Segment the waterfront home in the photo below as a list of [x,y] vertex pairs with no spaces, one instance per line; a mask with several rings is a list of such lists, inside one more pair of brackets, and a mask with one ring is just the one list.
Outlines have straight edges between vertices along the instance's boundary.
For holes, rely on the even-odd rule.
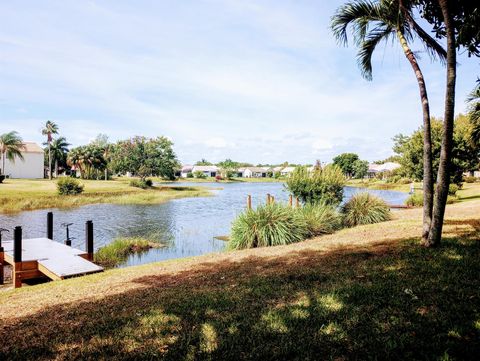
[[369,168],[367,172],[367,177],[369,178],[373,178],[381,174],[383,175],[388,174],[401,167],[401,165],[397,163],[393,162],[388,162],[381,164],[377,164],[373,163],[369,164]]
[[[5,168],[0,172],[10,178],[37,179],[44,178],[45,173],[44,164],[44,150],[37,144],[33,142],[24,142],[22,152],[23,160],[17,157],[16,156],[13,162],[7,159],[5,161]],[[0,162],[0,168],[2,165]]]
[[267,177],[268,169],[263,167],[246,167],[242,168],[238,168],[238,175],[239,177],[248,178],[262,178]]
[[288,167],[284,167],[280,172],[281,176],[287,176],[292,173],[295,169],[297,167],[290,166],[286,166]]
[[193,166],[189,165],[185,165],[181,168],[179,176],[182,178],[187,178],[189,173],[192,173]]
[[219,167],[215,166],[193,166],[192,169],[192,173],[198,172],[202,172],[206,177],[216,177],[219,172]]

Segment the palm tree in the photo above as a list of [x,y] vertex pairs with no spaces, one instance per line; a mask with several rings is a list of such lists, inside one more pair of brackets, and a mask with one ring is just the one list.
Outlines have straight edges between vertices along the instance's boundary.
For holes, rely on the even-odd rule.
[[48,120],[45,125],[45,126],[42,130],[42,135],[46,135],[47,136],[49,164],[49,178],[51,181],[52,177],[52,171],[51,173],[52,165],[52,156],[51,149],[52,135],[54,134],[58,134],[58,126],[53,122],[49,120]]
[[22,139],[17,132],[14,131],[0,135],[0,153],[2,157],[2,164],[1,175],[5,175],[5,163],[6,159],[10,160],[11,162],[15,162],[16,156],[22,160],[24,159],[22,153],[24,149],[24,144]]
[[71,145],[67,142],[65,137],[60,137],[58,138],[53,140],[51,144],[51,148],[52,158],[54,160],[55,164],[55,177],[58,177],[59,165],[59,161],[61,161],[65,162],[66,156],[68,152],[68,147]]
[[473,127],[471,137],[472,142],[477,145],[480,145],[480,80],[478,80],[478,83],[474,90],[472,91],[467,99],[467,102],[470,103],[469,109],[469,113],[470,121]]
[[431,56],[435,58],[437,56],[443,61],[446,55],[445,50],[429,35],[418,25],[413,16],[412,9],[413,4],[407,0],[381,0],[377,1],[357,0],[346,4],[339,8],[332,18],[332,30],[337,40],[347,45],[347,29],[351,26],[355,44],[359,49],[357,57],[359,66],[364,77],[368,80],[372,80],[372,55],[378,44],[383,41],[387,41],[392,37],[396,37],[415,74],[419,89],[423,116],[424,141],[423,162],[423,183],[424,199],[422,239],[424,243],[428,238],[432,218],[434,189],[433,182],[432,149],[429,102],[424,77],[415,55],[409,45],[415,37],[420,39]]

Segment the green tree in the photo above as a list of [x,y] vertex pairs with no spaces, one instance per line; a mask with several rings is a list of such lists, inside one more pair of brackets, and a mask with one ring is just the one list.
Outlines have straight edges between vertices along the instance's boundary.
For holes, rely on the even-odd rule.
[[476,145],[480,147],[480,80],[478,80],[477,85],[473,91],[472,91],[466,101],[469,103],[469,116],[472,127],[471,141]]
[[337,165],[347,177],[352,177],[354,172],[353,171],[353,165],[355,161],[359,160],[359,156],[357,154],[353,153],[343,153],[333,158],[333,164]]
[[[65,137],[58,137],[51,142],[51,147],[50,152],[51,150],[52,161],[54,162],[55,176],[58,177],[59,169],[59,164],[65,169],[67,159],[68,147],[71,145],[67,142]],[[50,168],[49,172],[53,171]]]
[[217,166],[221,168],[221,173],[227,178],[231,178],[238,172],[239,164],[238,162],[232,161],[231,159],[227,159],[223,161],[218,163]]
[[480,33],[478,25],[480,21],[480,7],[478,1],[464,0],[451,1],[447,0],[418,0],[421,15],[432,25],[437,38],[446,39],[446,48],[447,52],[446,61],[447,67],[446,71],[445,104],[440,163],[437,178],[437,186],[435,192],[432,221],[428,236],[424,241],[424,246],[437,246],[440,242],[442,233],[444,217],[450,182],[450,172],[453,153],[454,139],[454,121],[457,56],[456,51],[462,49],[466,49],[470,55],[480,56]]
[[201,160],[196,162],[195,165],[200,166],[210,166],[214,164],[210,162],[205,159],[202,158]]
[[148,176],[158,176],[169,179],[175,179],[175,169],[179,167],[177,159],[172,147],[173,143],[165,137],[159,137],[151,139],[144,137],[134,137],[134,138],[117,142],[111,149],[111,166],[113,171],[119,173],[130,173],[140,177],[144,180]]
[[2,159],[2,167],[0,175],[6,175],[5,169],[5,165],[6,159],[10,160],[11,162],[15,162],[15,158],[17,157],[22,160],[24,159],[22,153],[24,149],[24,144],[22,139],[16,131],[11,132],[0,135],[0,152]]
[[49,177],[50,181],[52,178],[52,171],[51,173],[52,165],[52,160],[51,143],[53,139],[52,137],[54,134],[58,134],[58,126],[52,121],[48,120],[42,130],[42,135],[46,135],[47,137],[48,151],[48,156],[49,162],[48,160]]
[[423,73],[418,63],[417,58],[410,46],[415,37],[419,38],[431,56],[442,59],[446,57],[445,50],[426,32],[422,29],[416,21],[413,14],[413,6],[417,3],[407,0],[381,0],[377,1],[357,0],[346,4],[338,9],[332,20],[332,29],[336,38],[346,45],[347,41],[347,27],[351,25],[354,41],[358,48],[358,63],[364,77],[368,80],[372,80],[372,56],[377,46],[383,41],[388,41],[391,37],[396,37],[415,75],[419,89],[423,118],[424,140],[423,158],[424,174],[423,188],[424,192],[423,227],[422,239],[427,240],[431,222],[433,209],[433,181],[430,124],[430,110],[427,89]]
[[80,173],[81,179],[99,179],[104,170],[107,165],[107,163],[103,156],[103,149],[93,144],[89,144],[89,145],[77,147],[71,150],[68,154],[67,160],[68,164],[75,167]]
[[302,166],[297,167],[287,179],[285,185],[287,190],[295,196],[299,198],[304,204],[310,204],[321,203],[335,205],[339,205],[343,198],[343,189],[345,185],[345,178],[341,169],[336,165],[329,165],[321,169],[315,169],[310,172],[306,167]]
[[368,161],[363,161],[359,159],[353,163],[352,170],[354,177],[358,179],[364,178],[367,174],[368,173],[369,165]]

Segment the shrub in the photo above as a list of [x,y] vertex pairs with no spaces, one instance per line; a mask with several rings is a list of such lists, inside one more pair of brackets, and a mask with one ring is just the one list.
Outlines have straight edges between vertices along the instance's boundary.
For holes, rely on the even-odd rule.
[[151,179],[147,179],[146,178],[145,183],[147,187],[152,187],[153,185],[153,181]]
[[240,249],[260,247],[282,245],[302,241],[308,237],[308,228],[305,218],[296,210],[284,205],[273,203],[274,204],[261,205],[254,209],[248,210],[242,213],[236,218],[232,224],[231,235],[229,245],[229,249]]
[[129,183],[130,186],[133,187],[144,189],[146,189],[150,187],[147,183],[147,181],[139,179],[132,179]]
[[5,180],[5,175],[0,175],[0,184],[4,182],[3,181]]
[[194,178],[194,174],[192,172],[188,172],[187,174],[187,178]]
[[319,203],[335,205],[339,204],[343,198],[343,190],[345,183],[345,178],[340,168],[334,165],[330,165],[322,169],[316,169],[312,172],[309,172],[306,167],[297,167],[294,171],[288,178],[286,182],[286,187],[294,196],[299,198],[304,204],[309,203]]
[[400,178],[400,179],[396,181],[396,183],[401,184],[408,184],[412,183],[412,179],[408,178]]
[[390,210],[387,204],[381,199],[366,192],[354,194],[351,199],[343,205],[342,210],[344,217],[344,224],[351,227],[352,226],[377,223],[389,220],[391,216]]
[[195,178],[203,179],[207,178],[207,175],[204,173],[200,171],[195,171],[193,174]]
[[460,188],[458,185],[452,183],[452,184],[449,185],[448,194],[452,196],[455,196],[457,192]]
[[57,182],[57,188],[58,194],[63,195],[75,195],[80,194],[84,191],[84,187],[77,179],[66,177],[61,177]]
[[[467,183],[474,183],[476,182],[476,178],[472,176],[466,176],[465,178],[464,176],[464,181]],[[1,180],[0,182],[1,184]]]
[[313,205],[307,204],[302,208],[298,209],[298,210],[304,218],[307,224],[307,228],[310,236],[316,236],[324,234],[330,234],[334,232],[342,227],[342,218],[338,211],[334,207],[329,205],[319,204]]
[[415,193],[411,195],[406,199],[405,204],[408,206],[415,207],[419,207],[423,206],[423,194],[421,193]]
[[111,243],[99,249],[95,254],[94,258],[96,263],[105,267],[114,267],[126,261],[130,254],[141,253],[153,248],[154,243],[141,238],[120,238],[115,240]]

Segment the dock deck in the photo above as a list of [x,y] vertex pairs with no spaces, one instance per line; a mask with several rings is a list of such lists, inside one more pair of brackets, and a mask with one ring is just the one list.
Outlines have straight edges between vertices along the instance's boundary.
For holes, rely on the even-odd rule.
[[91,257],[87,252],[54,241],[47,238],[37,238],[33,239],[23,239],[21,247],[21,262],[15,262],[14,253],[14,241],[3,241],[4,253],[4,259],[6,263],[11,264],[14,268],[14,279],[15,287],[20,287],[22,280],[45,276],[53,280],[59,280],[67,278],[99,272],[103,271],[103,268],[91,262]]

